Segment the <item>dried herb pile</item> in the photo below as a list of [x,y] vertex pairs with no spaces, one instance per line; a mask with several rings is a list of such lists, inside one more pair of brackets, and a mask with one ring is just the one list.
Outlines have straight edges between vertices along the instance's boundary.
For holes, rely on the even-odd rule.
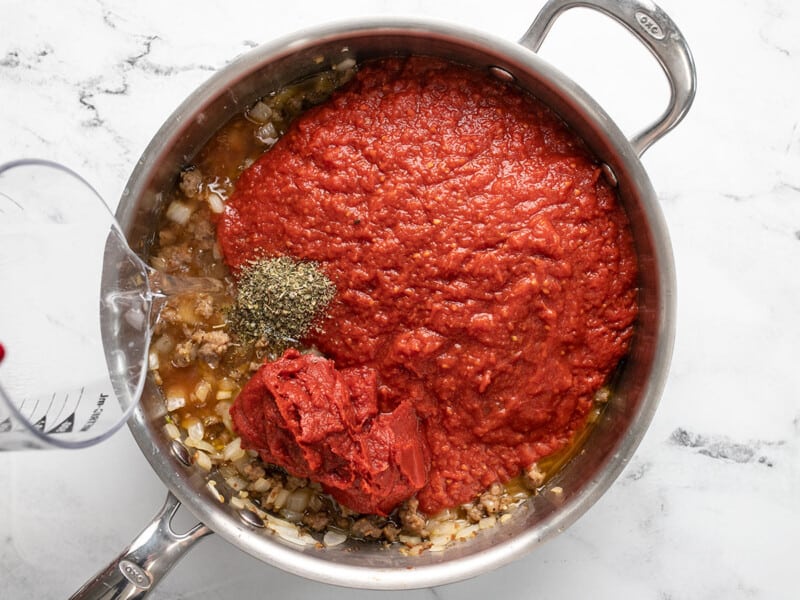
[[317,263],[310,261],[300,261],[291,257],[283,256],[252,261],[240,273],[237,283],[237,298],[228,313],[229,327],[245,342],[264,341],[279,352],[295,344],[313,329],[324,314],[324,310],[335,294],[335,286],[321,271]]

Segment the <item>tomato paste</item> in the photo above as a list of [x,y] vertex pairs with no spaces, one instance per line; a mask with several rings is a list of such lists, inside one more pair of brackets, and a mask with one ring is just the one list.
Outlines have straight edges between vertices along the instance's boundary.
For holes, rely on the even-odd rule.
[[258,448],[264,462],[283,466],[296,477],[308,477],[321,483],[326,491],[344,505],[361,513],[387,515],[397,504],[411,496],[426,483],[428,466],[427,446],[421,434],[416,413],[409,401],[403,401],[390,413],[378,414],[376,372],[366,366],[337,371],[331,360],[290,349],[277,361],[265,363],[241,390],[231,410],[235,426],[247,448]]
[[417,493],[421,509],[428,514],[468,501],[498,480],[503,483],[540,458],[566,446],[583,423],[595,395],[627,351],[637,310],[636,259],[625,213],[585,145],[553,112],[535,99],[480,72],[430,58],[413,57],[366,64],[347,87],[297,119],[280,141],[242,174],[218,224],[218,236],[226,261],[234,271],[256,257],[285,255],[316,261],[338,289],[320,329],[307,339],[340,368],[368,367],[376,373],[378,413],[391,413],[410,403],[431,456],[427,481]]

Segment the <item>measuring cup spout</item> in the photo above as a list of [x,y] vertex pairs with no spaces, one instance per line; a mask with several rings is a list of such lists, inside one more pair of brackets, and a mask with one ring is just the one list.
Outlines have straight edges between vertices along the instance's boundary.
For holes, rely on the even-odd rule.
[[164,297],[175,296],[186,293],[206,293],[213,294],[225,292],[225,285],[221,280],[210,277],[198,277],[178,276],[165,273],[157,270],[149,269],[148,274],[150,292],[153,296]]

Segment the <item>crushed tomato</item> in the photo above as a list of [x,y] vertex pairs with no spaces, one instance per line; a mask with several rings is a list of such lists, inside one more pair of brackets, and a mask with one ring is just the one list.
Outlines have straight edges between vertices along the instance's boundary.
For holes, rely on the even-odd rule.
[[227,264],[235,271],[254,257],[287,255],[316,261],[339,290],[320,329],[307,339],[340,368],[366,367],[375,371],[379,412],[389,413],[410,402],[431,457],[427,480],[417,493],[421,509],[428,514],[466,502],[496,481],[506,482],[530,464],[566,446],[583,424],[597,390],[606,383],[628,348],[637,311],[636,258],[626,216],[613,190],[581,140],[546,106],[512,86],[495,81],[483,73],[431,58],[415,57],[366,64],[344,89],[297,119],[280,141],[242,174],[218,224],[218,236]]

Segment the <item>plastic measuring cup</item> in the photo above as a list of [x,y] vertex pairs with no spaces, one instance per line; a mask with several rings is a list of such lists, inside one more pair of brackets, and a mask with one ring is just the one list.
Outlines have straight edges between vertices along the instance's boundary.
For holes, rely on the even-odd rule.
[[[130,252],[111,212],[93,188],[78,175],[57,163],[24,159],[0,166],[0,339],[5,355],[0,366],[0,449],[82,447],[103,440],[124,423],[138,399],[144,379],[152,296],[148,290],[146,265]],[[143,333],[107,362],[100,322],[100,313],[113,311],[120,327],[136,324]],[[117,264],[131,284],[130,289],[107,292],[101,299],[101,282],[104,264]]]
[[0,165],[0,346],[0,450],[32,448],[80,448],[102,441],[123,425],[137,403],[145,380],[152,320],[164,295],[189,290],[219,291],[223,285],[216,280],[174,278],[154,271],[133,253],[107,205],[89,183],[63,165],[30,158]]

